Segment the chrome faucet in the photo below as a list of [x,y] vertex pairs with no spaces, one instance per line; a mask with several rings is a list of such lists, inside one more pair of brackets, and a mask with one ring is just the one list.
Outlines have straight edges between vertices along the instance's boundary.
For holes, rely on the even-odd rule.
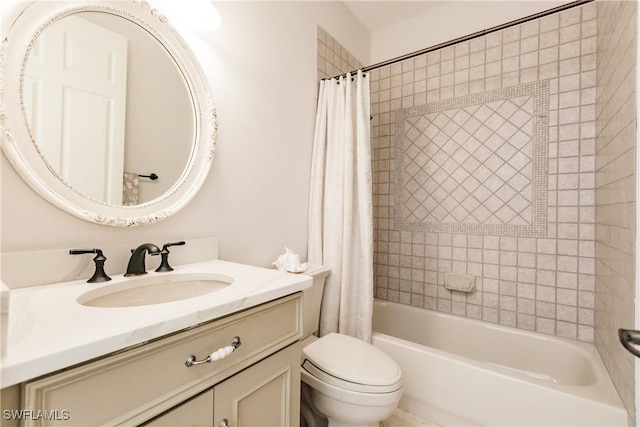
[[161,250],[155,245],[150,243],[146,243],[139,246],[134,250],[132,250],[132,254],[130,258],[125,276],[140,275],[147,274],[145,263],[145,255],[147,252],[151,255],[156,255],[160,254]]

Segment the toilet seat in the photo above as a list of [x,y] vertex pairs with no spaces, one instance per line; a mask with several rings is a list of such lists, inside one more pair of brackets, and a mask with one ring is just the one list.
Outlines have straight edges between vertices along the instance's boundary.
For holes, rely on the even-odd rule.
[[301,369],[301,380],[312,388],[312,393],[321,394],[325,395],[335,400],[351,404],[360,405],[367,407],[371,407],[391,405],[397,405],[403,393],[402,387],[394,391],[386,393],[367,393],[348,390],[325,382],[317,378],[304,369]]
[[391,393],[402,388],[402,377],[401,370],[397,363],[382,351],[367,342],[342,334],[331,333],[315,341],[303,348],[303,369],[318,380],[344,390],[362,393],[373,394]]

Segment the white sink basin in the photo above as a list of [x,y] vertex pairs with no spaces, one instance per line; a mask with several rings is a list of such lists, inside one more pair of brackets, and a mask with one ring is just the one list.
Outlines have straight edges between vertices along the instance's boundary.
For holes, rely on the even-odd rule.
[[233,283],[233,277],[211,273],[202,273],[178,274],[167,273],[155,275],[146,275],[124,280],[120,282],[103,286],[97,289],[86,292],[77,298],[77,302],[82,305],[94,307],[132,307],[173,302],[204,295],[224,289]]

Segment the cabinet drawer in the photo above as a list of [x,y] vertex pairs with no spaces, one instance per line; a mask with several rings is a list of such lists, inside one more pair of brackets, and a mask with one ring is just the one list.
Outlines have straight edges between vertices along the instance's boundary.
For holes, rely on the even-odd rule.
[[[69,421],[52,421],[41,419],[26,422],[25,426],[63,425],[67,426],[136,424],[145,421],[299,339],[301,335],[301,294],[295,294],[171,336],[157,340],[140,347],[27,383],[23,387],[23,407],[27,409],[50,411],[68,411],[70,417]],[[215,362],[188,367],[184,364],[187,357],[193,354],[199,361],[219,348],[230,345],[235,336],[240,337],[241,345],[232,353],[225,358]]]

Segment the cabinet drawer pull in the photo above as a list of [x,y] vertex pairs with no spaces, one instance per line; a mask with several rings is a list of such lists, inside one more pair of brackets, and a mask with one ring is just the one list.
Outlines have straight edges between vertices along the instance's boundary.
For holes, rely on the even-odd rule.
[[229,427],[228,420],[225,418],[223,418],[220,422],[218,426],[219,427]]
[[209,355],[205,359],[198,361],[194,355],[189,355],[185,361],[185,365],[189,367],[206,363],[209,363],[220,360],[224,358],[235,351],[241,344],[240,337],[236,336],[231,340],[231,345],[220,348]]

